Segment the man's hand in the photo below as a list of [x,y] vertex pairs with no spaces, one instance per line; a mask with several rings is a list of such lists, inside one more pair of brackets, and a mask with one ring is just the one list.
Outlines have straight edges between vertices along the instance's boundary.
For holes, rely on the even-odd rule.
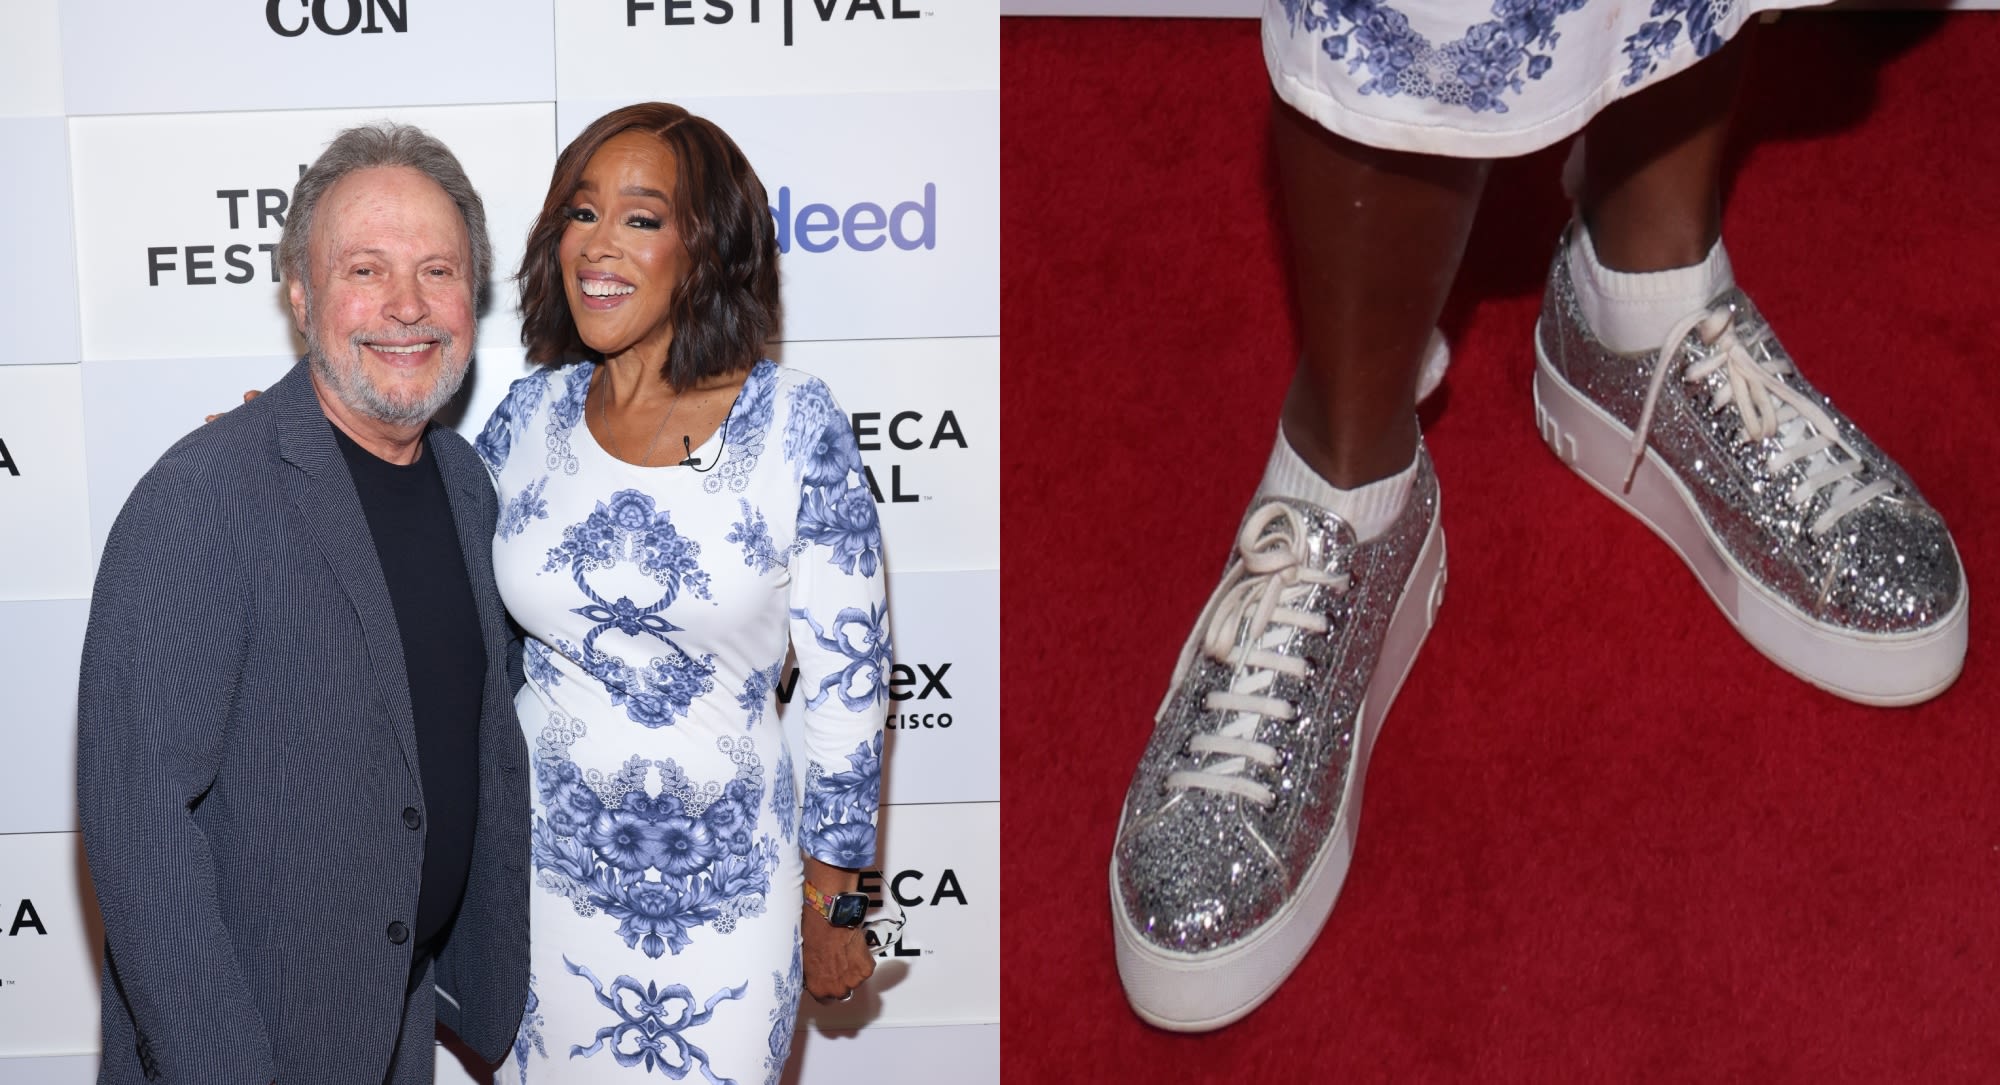
[[[258,397],[261,393],[257,390],[247,390],[243,395],[243,402],[247,403]],[[221,416],[221,413],[205,415],[204,422],[212,422]]]

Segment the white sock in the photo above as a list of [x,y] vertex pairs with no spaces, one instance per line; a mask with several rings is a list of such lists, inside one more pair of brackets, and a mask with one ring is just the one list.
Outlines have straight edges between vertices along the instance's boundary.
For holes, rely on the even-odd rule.
[[1398,474],[1349,490],[1336,488],[1305,463],[1292,448],[1280,428],[1265,474],[1257,490],[1256,500],[1275,495],[1304,500],[1328,509],[1350,525],[1360,542],[1366,542],[1382,534],[1394,523],[1406,504],[1416,473],[1416,460]]
[[1567,256],[1582,314],[1595,335],[1612,349],[1622,353],[1658,349],[1667,331],[1735,283],[1730,261],[1719,239],[1700,264],[1657,272],[1634,273],[1611,270],[1600,264],[1587,229],[1578,221]]

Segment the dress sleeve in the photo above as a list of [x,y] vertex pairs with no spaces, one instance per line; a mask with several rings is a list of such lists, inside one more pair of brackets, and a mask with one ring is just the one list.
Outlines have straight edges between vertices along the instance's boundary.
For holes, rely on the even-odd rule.
[[838,867],[861,868],[875,861],[875,818],[880,798],[883,736],[892,656],[879,519],[851,428],[823,386],[814,381],[795,402],[794,429],[802,430],[791,457],[800,485],[796,540],[791,549],[789,603],[791,637],[805,712],[806,770],[800,842],[807,854]]
[[78,815],[118,992],[163,1080],[264,1084],[276,1076],[271,1046],[218,904],[215,856],[192,808],[214,782],[248,643],[248,575],[232,560],[234,535],[245,526],[205,486],[173,480],[158,466],[136,488],[109,533],[93,594],[82,662],[78,709]]

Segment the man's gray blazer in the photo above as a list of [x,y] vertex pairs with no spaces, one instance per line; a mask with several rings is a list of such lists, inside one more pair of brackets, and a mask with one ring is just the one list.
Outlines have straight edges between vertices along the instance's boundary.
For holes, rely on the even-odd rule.
[[[391,598],[350,473],[302,363],[264,395],[180,440],[141,480],[110,531],[92,598],[79,697],[79,807],[86,851],[107,937],[101,1083],[344,1085],[432,1080],[432,1000],[428,983],[407,999],[426,819],[407,673]],[[528,786],[507,661],[508,626],[490,567],[497,501],[481,462],[458,434],[434,426],[424,445],[443,476],[487,646],[487,672],[479,734],[478,811],[468,884],[452,937],[434,967],[437,1015],[489,1062],[505,1057],[520,1021],[527,992]]]

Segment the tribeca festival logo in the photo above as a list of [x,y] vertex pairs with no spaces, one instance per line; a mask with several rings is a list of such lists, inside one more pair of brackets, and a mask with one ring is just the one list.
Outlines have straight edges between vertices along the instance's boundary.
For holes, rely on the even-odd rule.
[[[175,285],[202,286],[250,283],[267,270],[270,283],[280,282],[276,240],[257,242],[247,240],[233,243],[150,246],[146,249],[149,286]],[[290,193],[285,188],[217,189],[213,196],[223,206],[217,209],[217,221],[226,221],[229,231],[258,230],[275,237],[274,231],[282,229]],[[298,168],[301,176],[307,167],[301,164]]]
[[[891,413],[885,425],[881,411],[856,412],[851,415],[851,427],[861,453],[878,453],[884,450],[883,442],[902,452],[934,451],[948,445],[969,451],[970,446],[955,411],[948,408],[931,418],[916,409]],[[875,463],[864,463],[864,478],[877,504],[912,503],[931,499],[931,495],[921,494],[906,486],[902,462],[886,464],[888,485],[885,491]]]
[[[17,937],[25,932],[45,937],[48,933],[31,899],[23,898],[19,902],[12,921],[7,932],[8,937]],[[17,982],[14,978],[0,978],[0,987],[15,986]]]
[[[868,254],[890,246],[899,251],[936,250],[938,234],[938,185],[925,181],[919,197],[894,203],[861,200],[843,208],[824,202],[795,203],[790,186],[780,186],[769,210],[775,222],[777,247],[782,254],[821,254],[843,247]],[[935,450],[949,444],[966,451],[971,447],[955,412],[949,408],[930,418],[916,409],[891,412],[885,425],[883,412],[855,412],[850,422],[861,453],[882,453],[884,440],[900,452]],[[878,470],[879,456],[864,465],[865,480],[876,503],[915,503],[929,498],[906,485],[901,461],[887,464],[887,489]]]
[[[853,23],[871,20],[880,23],[923,18],[927,13],[912,6],[915,0],[770,0],[770,7],[782,6],[783,45],[793,46],[795,38],[795,20],[816,18],[822,25],[840,22]],[[724,25],[741,20],[753,24],[762,24],[767,6],[764,0],[626,0],[627,26],[638,27],[640,14],[658,12],[662,26]]]
[[945,905],[968,906],[969,902],[953,868],[945,868],[934,879],[925,871],[913,869],[900,870],[890,876],[879,870],[862,871],[857,889],[869,897],[870,917],[864,924],[864,932],[870,948],[877,958],[904,958],[925,956],[937,951],[912,942],[909,929],[911,910]]
[[312,30],[330,36],[344,36],[359,30],[362,34],[407,33],[407,0],[313,0],[268,0],[265,9],[266,23],[272,31],[283,37],[297,38]]
[[0,438],[0,471],[5,471],[12,477],[20,477],[21,471],[12,456],[3,438]]
[[[899,710],[888,714],[885,726],[889,729],[949,729],[954,721],[948,705],[939,705],[931,700],[950,701],[953,697],[944,681],[953,664],[947,662],[934,665],[927,663],[897,663],[892,666],[888,683],[890,699]],[[785,706],[791,703],[799,681],[800,670],[794,665],[775,686],[776,699]]]

